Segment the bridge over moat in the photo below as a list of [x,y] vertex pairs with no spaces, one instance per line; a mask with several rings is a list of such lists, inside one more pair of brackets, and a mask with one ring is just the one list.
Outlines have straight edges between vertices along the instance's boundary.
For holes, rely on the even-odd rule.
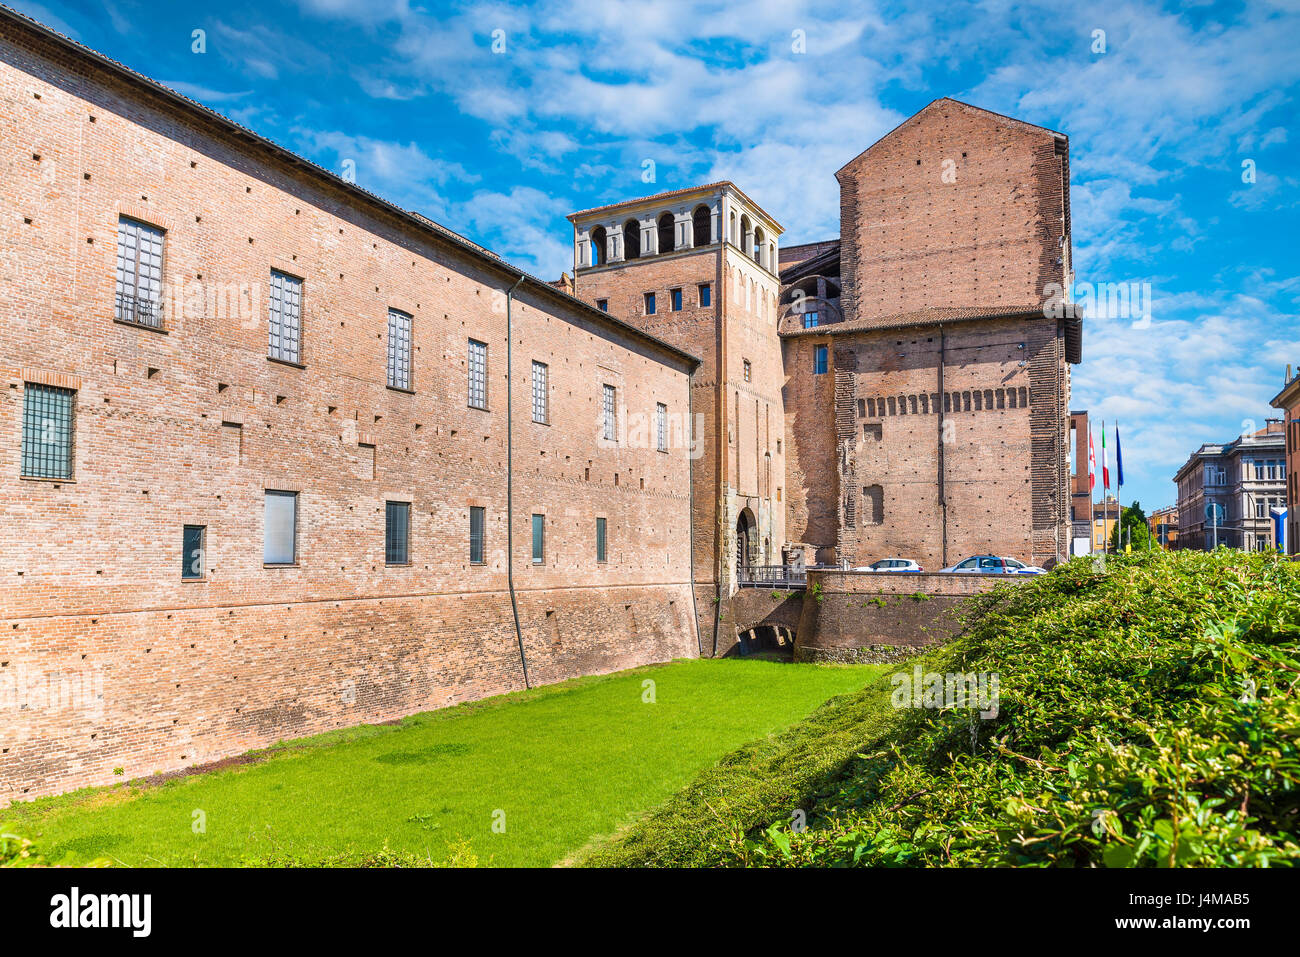
[[767,575],[772,582],[782,581],[784,586],[751,581],[720,604],[715,656],[746,655],[765,650],[792,647],[794,660],[812,662],[883,662],[903,660],[956,635],[967,621],[971,597],[991,591],[994,587],[1024,582],[1028,576],[874,572],[810,569],[797,575]]

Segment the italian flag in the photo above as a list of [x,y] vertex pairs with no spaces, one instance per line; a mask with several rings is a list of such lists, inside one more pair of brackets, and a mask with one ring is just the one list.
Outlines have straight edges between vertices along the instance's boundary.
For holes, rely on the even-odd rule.
[[1102,437],[1103,481],[1103,488],[1109,490],[1109,473],[1106,443],[1106,436],[1104,422],[1103,422],[1101,431]]

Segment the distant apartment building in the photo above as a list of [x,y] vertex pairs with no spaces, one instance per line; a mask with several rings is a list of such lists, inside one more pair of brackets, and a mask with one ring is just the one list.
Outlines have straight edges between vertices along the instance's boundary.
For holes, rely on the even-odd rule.
[[1178,525],[1179,517],[1177,504],[1155,510],[1148,518],[1148,523],[1152,540],[1163,548],[1170,549],[1177,548],[1179,529]]
[[1210,550],[1218,544],[1249,551],[1259,551],[1274,547],[1277,541],[1274,512],[1285,507],[1286,495],[1284,430],[1281,420],[1267,420],[1265,427],[1225,443],[1206,443],[1194,452],[1173,477],[1178,489],[1179,548]]
[[1122,507],[1113,495],[1108,495],[1101,500],[1092,504],[1092,545],[1093,551],[1104,551],[1108,546],[1114,533],[1114,529],[1121,519],[1122,513]]
[[1288,365],[1283,389],[1270,401],[1272,406],[1282,411],[1285,440],[1285,483],[1287,508],[1285,544],[1288,554],[1300,554],[1300,518],[1297,514],[1297,504],[1300,500],[1300,371],[1293,375],[1292,370]]

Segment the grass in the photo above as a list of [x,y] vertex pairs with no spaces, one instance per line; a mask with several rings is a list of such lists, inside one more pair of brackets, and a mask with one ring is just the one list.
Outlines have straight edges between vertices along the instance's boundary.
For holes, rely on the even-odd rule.
[[[891,706],[889,678],[882,675],[856,691],[832,700],[801,721],[778,734],[746,744],[703,771],[689,784],[652,812],[615,837],[586,848],[576,863],[598,867],[699,867],[735,863],[749,833],[772,822],[788,822],[796,809],[807,809],[820,791],[835,782],[858,753],[879,746],[898,726],[902,714]],[[885,666],[875,666],[876,674],[886,671]]]
[[[86,863],[99,858],[129,866],[279,864],[445,863],[526,866],[552,865],[630,825],[728,752],[790,726],[833,696],[859,689],[880,673],[873,667],[821,667],[746,660],[691,660],[572,681],[410,717],[397,725],[365,726],[285,743],[261,753],[259,762],[144,786],[137,783],[91,789],[0,810],[0,821],[32,840],[50,863]],[[642,701],[652,681],[654,703]],[[199,834],[193,825],[201,813],[205,827]]]

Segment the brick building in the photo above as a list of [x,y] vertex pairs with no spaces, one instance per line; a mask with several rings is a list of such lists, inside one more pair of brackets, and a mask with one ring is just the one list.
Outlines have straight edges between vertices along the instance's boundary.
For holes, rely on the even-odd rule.
[[1065,135],[942,98],[914,115],[840,170],[841,220],[840,240],[783,250],[780,333],[786,374],[789,508],[786,534],[820,560],[862,564],[889,554],[914,558],[928,569],[940,569],[970,554],[991,552],[1049,565],[1070,555],[1072,495],[1070,456],[1069,365],[1081,360],[1081,322],[1066,298],[1071,283],[1068,141]]
[[839,563],[902,553],[933,569],[982,551],[1048,564],[1070,553],[1069,427],[1069,367],[1079,360],[1081,325],[1070,304],[1068,149],[1063,135],[945,99],[935,102],[841,169],[841,236],[781,249],[781,224],[730,181],[695,187],[573,213],[574,273],[542,282],[423,216],[394,206],[138,74],[0,7],[0,166],[4,171],[4,388],[0,396],[0,710],[0,802],[211,760],[302,734],[404,714],[571,676],[732,649],[729,596],[759,566],[796,561]]
[[334,727],[375,721],[562,678],[701,653],[691,590],[690,450],[679,434],[690,413],[693,356],[531,277],[434,223],[385,202],[117,64],[0,7],[0,159],[4,188],[0,313],[5,342],[0,414],[0,799],[29,797],[194,764]]
[[1067,139],[1061,134],[943,98],[931,104],[841,169],[841,236],[821,242],[778,249],[780,225],[729,181],[574,213],[574,294],[703,358],[693,389],[693,406],[704,418],[703,455],[694,468],[697,594],[728,598],[745,566],[798,556],[810,563],[861,563],[898,553],[935,570],[973,553],[992,552],[1048,565],[1086,548],[1091,516],[1086,464],[1087,414],[1069,411],[1069,364],[1081,359],[1081,319],[1066,297],[1072,283]]

